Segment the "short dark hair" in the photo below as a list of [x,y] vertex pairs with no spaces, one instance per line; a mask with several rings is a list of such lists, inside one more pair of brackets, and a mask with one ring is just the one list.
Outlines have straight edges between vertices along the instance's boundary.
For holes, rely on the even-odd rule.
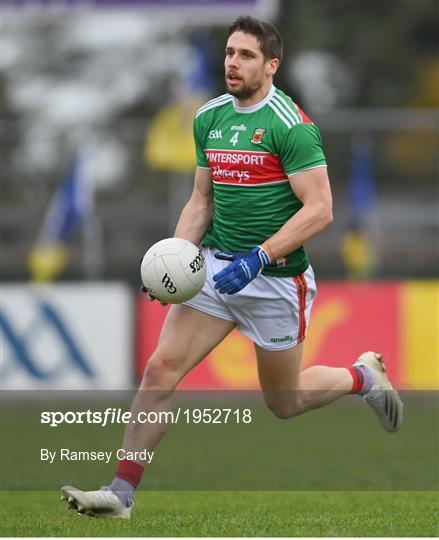
[[240,31],[255,36],[258,41],[265,60],[276,58],[280,60],[282,59],[283,47],[281,35],[275,26],[270,23],[253,18],[248,15],[237,17],[236,19],[229,28],[228,34],[229,38],[235,32]]

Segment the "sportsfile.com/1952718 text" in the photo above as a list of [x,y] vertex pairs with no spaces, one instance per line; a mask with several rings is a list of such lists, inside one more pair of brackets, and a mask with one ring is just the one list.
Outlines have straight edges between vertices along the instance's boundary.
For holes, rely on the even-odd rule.
[[247,424],[252,423],[252,411],[248,408],[178,408],[174,411],[142,411],[135,415],[128,411],[123,411],[122,409],[109,407],[104,410],[68,411],[42,411],[40,417],[41,424],[46,424],[50,427],[57,427],[63,424],[94,424],[103,427],[113,424],[126,424],[130,423],[151,424],[163,423],[168,424],[184,423],[189,424],[224,424],[228,423]]

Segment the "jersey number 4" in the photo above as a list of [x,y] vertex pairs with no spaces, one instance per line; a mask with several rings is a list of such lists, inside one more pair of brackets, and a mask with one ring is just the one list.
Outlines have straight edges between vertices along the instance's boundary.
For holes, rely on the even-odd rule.
[[229,142],[233,144],[234,147],[238,142],[238,140],[239,134],[240,132],[235,132],[235,133],[231,138]]

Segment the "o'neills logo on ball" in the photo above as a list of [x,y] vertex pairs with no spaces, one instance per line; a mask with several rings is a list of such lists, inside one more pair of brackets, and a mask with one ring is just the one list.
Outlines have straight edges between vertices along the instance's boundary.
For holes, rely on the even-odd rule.
[[260,144],[266,131],[265,129],[261,128],[256,128],[253,133],[251,140],[252,143],[256,144]]

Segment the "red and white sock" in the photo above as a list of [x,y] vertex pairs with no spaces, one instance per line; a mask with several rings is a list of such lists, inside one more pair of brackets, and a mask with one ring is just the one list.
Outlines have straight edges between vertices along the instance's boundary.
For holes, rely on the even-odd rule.
[[125,459],[119,461],[116,470],[115,476],[110,486],[111,489],[116,492],[121,501],[128,507],[132,505],[134,496],[141,479],[144,471],[144,467],[136,462]]
[[124,460],[119,460],[116,470],[115,476],[126,481],[136,490],[139,484],[142,477],[144,471],[144,467],[138,463],[127,459],[122,459]]
[[352,366],[348,369],[353,379],[353,383],[351,393],[355,394],[364,395],[368,393],[373,384],[373,378],[368,367],[366,366],[360,365],[358,366]]

